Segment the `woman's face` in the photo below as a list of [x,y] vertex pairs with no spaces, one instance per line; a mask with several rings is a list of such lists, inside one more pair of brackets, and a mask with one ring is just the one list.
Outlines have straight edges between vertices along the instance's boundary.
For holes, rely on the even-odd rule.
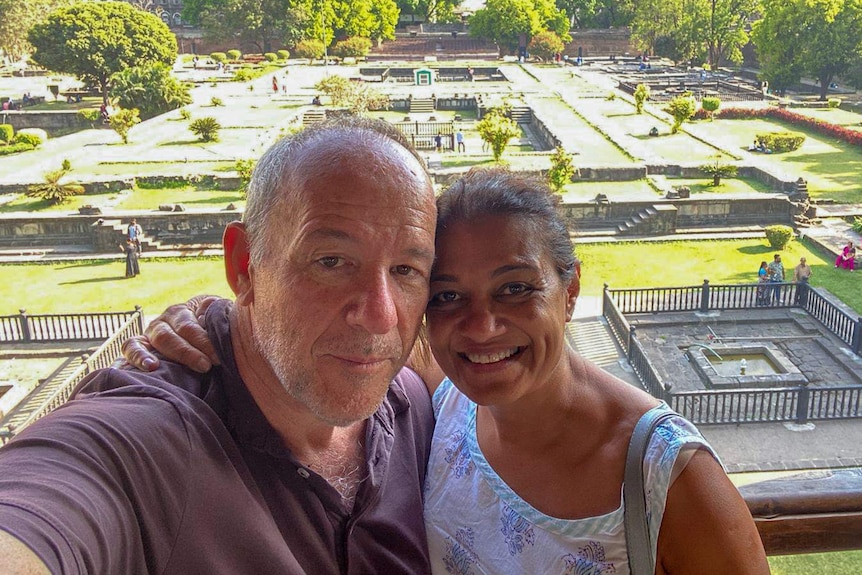
[[489,405],[508,403],[544,385],[561,363],[565,346],[564,324],[570,318],[578,291],[577,278],[567,287],[559,277],[538,233],[519,219],[500,216],[486,216],[474,221],[456,224],[437,234],[436,261],[431,276],[431,294],[427,312],[430,341],[435,357],[444,371],[462,391],[478,404]]

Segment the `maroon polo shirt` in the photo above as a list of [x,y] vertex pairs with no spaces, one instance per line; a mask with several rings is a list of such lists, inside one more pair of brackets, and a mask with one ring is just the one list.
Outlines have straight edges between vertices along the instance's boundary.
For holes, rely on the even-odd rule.
[[433,428],[433,414],[428,394],[419,376],[405,368],[390,385],[385,401],[368,422],[366,445],[369,474],[358,489],[354,509],[346,509],[338,493],[323,479],[297,461],[265,419],[240,379],[232,354],[228,320],[229,302],[218,302],[207,311],[207,326],[223,365],[202,376],[165,360],[155,373],[110,369],[94,373],[83,382],[70,402],[33,424],[0,450],[0,527],[28,545],[54,573],[157,574],[424,573],[430,572],[422,512],[422,490]]

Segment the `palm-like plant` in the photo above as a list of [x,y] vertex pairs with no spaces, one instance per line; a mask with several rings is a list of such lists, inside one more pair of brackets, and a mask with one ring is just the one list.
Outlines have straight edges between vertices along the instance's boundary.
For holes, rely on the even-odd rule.
[[43,175],[44,183],[30,185],[25,196],[32,197],[36,197],[44,200],[53,205],[64,203],[73,195],[80,195],[84,193],[84,187],[76,182],[64,183],[61,181],[68,173],[69,169],[61,169],[47,172]]

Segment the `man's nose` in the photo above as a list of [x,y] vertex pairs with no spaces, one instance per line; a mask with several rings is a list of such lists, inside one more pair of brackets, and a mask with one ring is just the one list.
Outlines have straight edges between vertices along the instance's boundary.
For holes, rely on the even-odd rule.
[[386,334],[398,325],[398,313],[396,303],[398,287],[387,270],[369,275],[352,288],[357,290],[358,295],[348,310],[347,320],[350,325],[360,327],[373,334]]

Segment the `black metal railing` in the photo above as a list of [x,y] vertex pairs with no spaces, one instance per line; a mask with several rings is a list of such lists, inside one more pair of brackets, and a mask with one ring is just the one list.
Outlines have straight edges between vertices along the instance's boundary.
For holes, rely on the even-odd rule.
[[0,316],[0,342],[9,343],[18,342],[23,343],[80,341],[106,339],[123,326],[136,312],[49,314],[30,315],[22,308],[17,315]]

